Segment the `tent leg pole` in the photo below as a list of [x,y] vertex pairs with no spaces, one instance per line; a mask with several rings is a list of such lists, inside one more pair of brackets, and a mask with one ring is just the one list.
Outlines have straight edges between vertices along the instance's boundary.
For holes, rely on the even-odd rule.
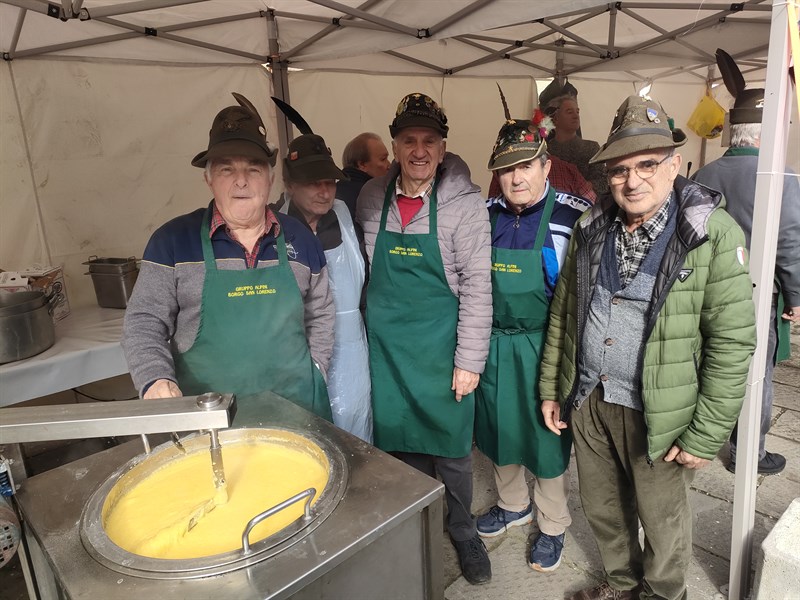
[[735,483],[728,596],[730,600],[741,600],[749,596],[750,591],[759,435],[763,384],[766,361],[766,343],[769,327],[778,232],[782,197],[791,105],[789,100],[788,63],[789,51],[787,6],[779,3],[773,3],[762,128],[762,142],[759,153],[755,194],[757,208],[754,212],[751,242],[751,274],[755,288],[754,293],[758,345],[751,364],[744,407],[739,421]]
[[[274,10],[270,9],[267,13],[267,19],[269,50],[270,56],[272,58],[271,67],[273,95],[290,104],[288,81],[288,63],[280,60],[280,50],[278,42],[278,33]],[[287,153],[290,140],[292,139],[292,127],[286,116],[280,111],[276,111],[278,142],[282,156]]]

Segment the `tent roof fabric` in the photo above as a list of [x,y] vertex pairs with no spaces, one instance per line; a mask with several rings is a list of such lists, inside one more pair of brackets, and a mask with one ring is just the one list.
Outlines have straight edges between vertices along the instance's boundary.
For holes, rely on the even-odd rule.
[[741,63],[748,79],[763,79],[769,34],[771,2],[764,0],[749,0],[740,4],[653,0],[608,3],[597,0],[541,0],[534,2],[512,0],[242,0],[64,0],[59,4],[42,0],[0,0],[0,47],[6,60],[45,56],[193,64],[270,63],[278,61],[298,69],[424,75],[505,77],[575,77],[633,81],[655,80],[663,77],[707,80],[717,46],[722,46]]

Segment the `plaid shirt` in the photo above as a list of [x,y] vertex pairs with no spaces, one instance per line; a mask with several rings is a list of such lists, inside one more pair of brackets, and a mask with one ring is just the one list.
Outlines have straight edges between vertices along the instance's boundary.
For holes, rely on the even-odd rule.
[[553,155],[549,157],[551,161],[551,167],[548,178],[554,187],[558,190],[582,197],[594,203],[596,199],[596,194],[592,186],[582,175],[575,165],[559,158]]
[[624,219],[624,211],[619,211],[612,226],[616,228],[616,241],[615,248],[620,281],[624,287],[635,277],[650,249],[657,238],[665,229],[669,216],[669,208],[672,197],[672,191],[661,207],[650,219],[643,223],[632,232],[628,232]]
[[252,249],[252,252],[239,242],[228,226],[218,209],[215,201],[210,226],[209,238],[212,238],[217,229],[224,226],[225,230],[229,237],[237,243],[244,251],[247,268],[255,268],[262,240],[271,232],[277,237],[279,235],[280,227],[279,221],[269,207],[265,207],[265,227],[264,232],[259,238]]

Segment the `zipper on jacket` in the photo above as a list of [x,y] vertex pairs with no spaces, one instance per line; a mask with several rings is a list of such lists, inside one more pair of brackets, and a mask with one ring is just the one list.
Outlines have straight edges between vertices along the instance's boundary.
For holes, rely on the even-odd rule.
[[[638,372],[643,373],[643,367],[646,344],[649,339],[656,322],[661,309],[666,300],[668,293],[664,290],[670,290],[678,276],[688,254],[692,250],[700,246],[708,240],[708,235],[706,234],[691,246],[684,246],[685,250],[681,254],[668,278],[665,284],[660,291],[655,303],[649,316],[643,336],[644,344],[641,346],[637,363]],[[643,382],[640,377],[639,388],[640,399],[644,405]],[[651,468],[653,465],[649,455],[649,441],[647,458]],[[649,426],[645,420],[646,429],[649,430]]]
[[[577,288],[576,295],[577,310],[576,319],[576,344],[574,362],[576,370],[575,378],[572,388],[568,394],[565,409],[564,421],[566,422],[574,406],[574,398],[576,390],[580,383],[580,363],[582,335],[585,327],[586,315],[583,309],[583,298],[580,296],[587,293],[582,285],[584,276],[586,276],[587,283],[590,278],[588,256],[582,261],[581,247],[576,247],[576,284]],[[575,234],[583,237],[583,241],[586,245],[584,250],[588,253],[588,245],[589,241],[585,236],[583,231],[579,231]]]
[[[402,217],[399,213],[399,205],[397,209],[398,211],[398,216],[400,217],[401,227],[400,232],[405,233],[406,228],[416,221],[423,217],[423,209],[425,208],[426,204],[430,207],[430,202],[429,199],[423,198],[423,204],[420,208],[411,218],[408,223],[404,227],[402,224]],[[430,216],[430,208],[429,209],[427,215]]]
[[515,216],[515,222],[513,226],[515,229],[519,229],[520,225],[520,216],[521,215],[517,214]]

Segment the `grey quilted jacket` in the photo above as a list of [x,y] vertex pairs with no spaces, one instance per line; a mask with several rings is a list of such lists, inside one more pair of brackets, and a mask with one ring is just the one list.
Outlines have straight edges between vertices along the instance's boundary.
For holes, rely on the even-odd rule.
[[[468,166],[459,156],[448,152],[439,170],[437,189],[438,240],[447,281],[452,291],[459,299],[459,314],[457,332],[457,344],[454,363],[457,368],[482,374],[488,353],[492,319],[490,226],[486,206],[479,187],[472,183]],[[363,229],[369,261],[371,265],[386,189],[399,173],[399,165],[393,162],[387,175],[370,180],[362,189],[357,202],[356,219]],[[429,232],[429,203],[426,198],[424,205],[405,228],[405,232],[413,234]],[[387,218],[387,231],[401,232],[400,214],[393,191],[392,203]]]

